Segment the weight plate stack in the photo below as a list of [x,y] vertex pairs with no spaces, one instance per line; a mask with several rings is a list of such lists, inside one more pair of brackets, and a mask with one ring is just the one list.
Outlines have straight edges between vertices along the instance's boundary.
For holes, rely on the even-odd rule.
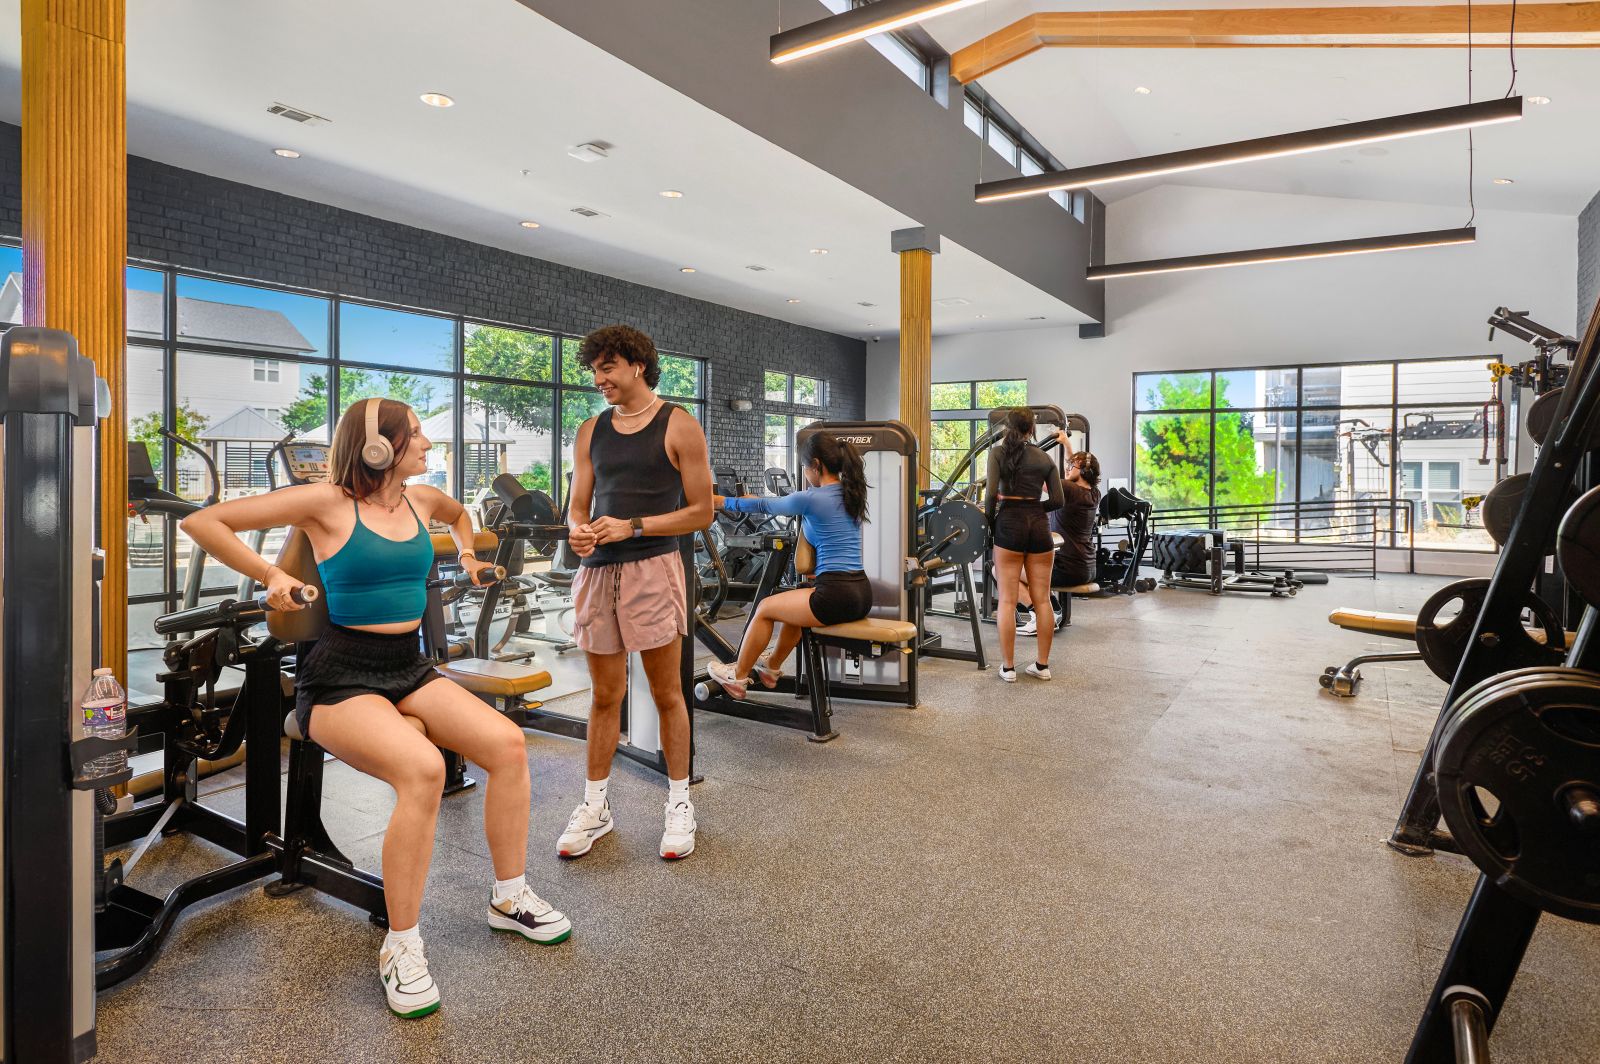
[[[1465,654],[1488,594],[1490,578],[1473,577],[1452,582],[1433,594],[1419,611],[1415,629],[1416,642],[1425,662],[1434,674],[1448,683],[1452,681]],[[1565,648],[1565,631],[1554,610],[1530,591],[1524,593],[1523,609],[1532,613],[1537,630],[1542,631],[1543,643],[1537,640],[1519,623],[1510,631],[1496,633],[1496,651],[1503,656],[1506,669],[1522,666],[1559,665]],[[1441,622],[1439,618],[1450,604],[1461,602],[1460,611],[1451,619]]]
[[1442,814],[1461,850],[1502,889],[1540,909],[1583,922],[1600,923],[1600,674],[1566,667],[1519,669],[1487,679],[1467,691],[1452,708],[1440,736],[1434,767]]

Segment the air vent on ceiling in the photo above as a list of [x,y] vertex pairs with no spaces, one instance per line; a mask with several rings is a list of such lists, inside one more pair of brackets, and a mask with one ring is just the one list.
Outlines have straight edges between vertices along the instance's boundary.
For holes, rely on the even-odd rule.
[[748,270],[754,272],[766,272],[770,270],[770,268],[763,265],[756,264],[752,264],[745,267]]
[[957,307],[970,305],[971,301],[965,298],[959,297],[946,297],[948,298],[939,299],[932,301],[937,305],[941,307]]
[[275,103],[267,109],[270,114],[277,115],[307,126],[315,126],[329,123],[329,119],[304,110],[280,103]]
[[587,218],[608,217],[607,215],[594,209],[582,206],[570,208],[570,212]]
[[877,304],[871,302],[861,301],[856,305],[863,307],[871,308],[877,306]]

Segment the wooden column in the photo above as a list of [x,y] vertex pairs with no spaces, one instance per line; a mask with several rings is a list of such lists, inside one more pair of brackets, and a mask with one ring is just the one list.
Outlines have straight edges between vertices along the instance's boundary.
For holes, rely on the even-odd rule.
[[922,228],[897,231],[891,234],[891,247],[900,259],[899,419],[914,432],[919,446],[918,487],[929,488],[928,468],[931,461],[931,288],[933,255],[939,251],[939,236]]
[[24,269],[24,324],[68,330],[111,388],[112,412],[100,425],[98,542],[105,552],[101,621],[102,662],[126,682],[127,610],[124,290],[126,257],[125,0],[22,0],[22,226]]

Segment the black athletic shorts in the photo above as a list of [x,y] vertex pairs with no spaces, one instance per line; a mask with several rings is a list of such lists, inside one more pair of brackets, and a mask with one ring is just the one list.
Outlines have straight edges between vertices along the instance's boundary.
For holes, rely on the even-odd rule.
[[377,694],[396,704],[440,675],[435,670],[435,662],[422,653],[418,631],[385,635],[331,624],[297,664],[295,718],[301,734],[310,737],[309,721],[313,705],[331,705],[363,694]]
[[1028,554],[1046,553],[1054,550],[1047,517],[1041,503],[1011,500],[1001,500],[992,532],[993,546],[1016,552]]
[[862,570],[819,573],[815,579],[815,589],[810,599],[810,610],[825,626],[864,619],[872,608],[873,594],[870,582]]

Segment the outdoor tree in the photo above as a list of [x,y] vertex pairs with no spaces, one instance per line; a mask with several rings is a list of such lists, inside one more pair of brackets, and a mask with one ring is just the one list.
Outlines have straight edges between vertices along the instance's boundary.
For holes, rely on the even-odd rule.
[[[1175,412],[1139,415],[1137,441],[1138,493],[1160,510],[1209,505],[1214,445],[1217,505],[1255,504],[1273,501],[1276,496],[1276,474],[1259,470],[1254,432],[1254,415],[1224,410],[1213,416],[1205,412],[1211,404],[1209,375],[1203,374],[1163,375],[1145,395],[1145,407]],[[1224,405],[1228,379],[1218,377],[1216,405]]]
[[[162,472],[162,438],[160,431],[163,425],[162,414],[157,411],[139,416],[131,421],[128,428],[128,439],[144,443],[153,469],[158,475]],[[198,443],[200,433],[209,425],[209,418],[202,414],[186,403],[180,403],[175,413],[173,431],[187,440]]]
[[[448,400],[435,404],[438,388],[432,381],[417,375],[342,368],[340,374],[339,410],[343,411],[356,401],[377,396],[398,400],[409,404],[422,419],[449,408]],[[279,420],[290,431],[300,435],[327,422],[327,377],[321,373],[308,376],[299,396],[285,411]]]

